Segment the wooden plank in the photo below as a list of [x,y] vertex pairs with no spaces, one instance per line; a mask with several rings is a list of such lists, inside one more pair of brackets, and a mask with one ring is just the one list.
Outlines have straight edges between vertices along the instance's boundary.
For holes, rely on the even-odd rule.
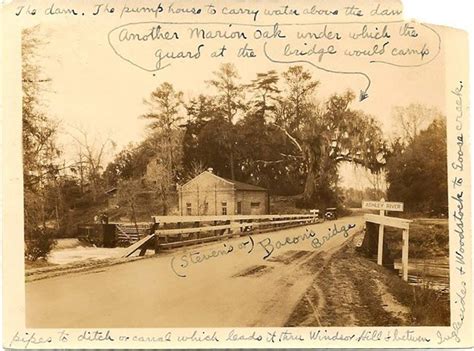
[[155,220],[160,223],[170,223],[185,222],[187,223],[198,222],[229,221],[250,220],[276,219],[289,218],[313,218],[315,215],[310,214],[308,215],[240,215],[224,216],[226,215],[218,216],[154,216]]
[[185,234],[196,233],[200,233],[210,231],[219,230],[223,230],[228,229],[232,227],[232,225],[219,225],[217,226],[196,227],[188,228],[164,229],[155,231],[155,234],[159,236],[173,236]]
[[414,221],[405,219],[386,216],[383,216],[371,214],[366,214],[364,217],[366,221],[374,223],[403,229],[407,229],[409,228],[409,224]]
[[[261,229],[257,229],[250,232],[240,232],[229,234],[215,236],[197,239],[193,239],[180,241],[176,242],[162,243],[157,245],[157,252],[162,249],[170,249],[178,247],[187,246],[220,240],[234,237],[239,236],[251,235],[275,230],[275,228],[263,228]],[[288,225],[283,228],[288,228],[298,226],[298,224],[293,223],[292,225]]]
[[[135,227],[135,223],[127,222],[109,222],[109,224],[122,225],[120,226],[129,227]],[[137,222],[137,225],[139,228],[144,227],[142,228],[149,227],[150,227],[152,223],[150,222]]]
[[133,254],[133,253],[139,249],[140,249],[145,245],[149,243],[147,242],[156,237],[156,235],[155,234],[151,234],[140,240],[126,249],[122,257],[128,257]]
[[253,220],[275,219],[292,218],[313,218],[317,217],[313,214],[297,214],[295,215],[229,215],[207,216],[152,216],[155,223],[161,223],[159,224],[168,223],[186,223],[202,222],[225,221]]
[[257,227],[267,225],[285,224],[301,222],[306,223],[310,222],[314,219],[310,218],[306,219],[298,219],[277,221],[259,222],[230,223],[232,224],[213,226],[200,227],[188,228],[179,228],[175,229],[159,230],[155,231],[155,234],[159,236],[173,236],[183,234],[196,233],[221,230],[247,228]]
[[[408,268],[410,275],[417,275],[425,278],[432,277],[436,277],[449,278],[449,265],[437,263],[428,263],[423,259],[419,259],[413,258],[409,260]],[[398,270],[402,273],[402,263],[400,259],[394,261],[394,269]]]
[[233,237],[237,235],[240,235],[240,233],[236,234],[228,234],[209,237],[205,238],[193,239],[175,242],[158,244],[160,249],[173,248],[182,246],[186,246],[190,245],[197,244],[219,240]]

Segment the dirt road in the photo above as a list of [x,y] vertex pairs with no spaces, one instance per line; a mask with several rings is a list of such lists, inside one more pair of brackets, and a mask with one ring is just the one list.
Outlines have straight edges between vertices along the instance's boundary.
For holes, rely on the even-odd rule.
[[409,325],[413,323],[409,308],[399,302],[390,290],[385,281],[391,278],[395,280],[399,280],[394,273],[387,274],[386,270],[356,253],[354,242],[348,242],[345,246],[326,259],[323,265],[315,272],[313,282],[299,302],[285,325],[289,327],[322,326],[398,326]]
[[210,244],[167,252],[152,258],[90,271],[35,281],[26,284],[26,318],[28,327],[90,327],[223,327],[284,326],[306,292],[313,284],[315,272],[320,270],[322,265],[356,233],[362,229],[363,217],[348,217],[340,220],[274,232],[242,237]]

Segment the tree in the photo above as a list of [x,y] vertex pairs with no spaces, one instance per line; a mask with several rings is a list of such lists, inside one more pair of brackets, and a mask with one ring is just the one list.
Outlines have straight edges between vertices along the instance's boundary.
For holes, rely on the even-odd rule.
[[325,204],[331,203],[335,205],[340,201],[335,197],[338,174],[338,165],[343,162],[349,162],[361,165],[374,173],[379,173],[385,162],[386,147],[380,127],[373,118],[361,112],[350,109],[350,104],[355,96],[351,91],[341,95],[332,95],[326,103],[323,110],[318,113],[316,117],[311,119],[305,129],[303,140],[305,158],[308,162],[308,174],[305,185],[304,200],[308,203],[314,202]]
[[405,147],[395,145],[386,165],[388,187],[388,199],[404,202],[407,211],[441,214],[447,214],[448,202],[447,177],[447,159],[446,126],[444,119],[435,119],[427,129],[423,130]]
[[278,99],[278,95],[280,91],[277,86],[279,79],[278,75],[275,70],[271,70],[265,73],[257,73],[257,78],[253,80],[249,86],[253,91],[254,95],[252,103],[256,111],[255,115],[256,115],[265,121],[266,113],[268,111],[275,111],[275,103]]
[[147,168],[146,177],[147,183],[153,188],[161,202],[161,206],[162,215],[167,215],[169,210],[169,198],[174,188],[175,183],[172,171],[170,169],[160,158],[154,158],[149,164]]
[[56,144],[56,137],[59,125],[45,114],[41,101],[41,97],[50,79],[45,77],[37,61],[37,54],[43,44],[35,35],[38,27],[34,27],[22,30],[22,129],[24,199],[24,228],[26,244],[25,254],[28,259],[35,260],[41,257],[46,257],[55,243],[47,226],[47,222],[51,215],[48,211],[49,203],[46,195],[49,189],[54,185],[54,181],[59,174],[60,167],[58,160],[60,152]]
[[278,122],[283,127],[292,132],[297,131],[309,116],[310,112],[315,106],[313,100],[313,95],[320,82],[313,79],[312,75],[301,66],[291,66],[283,75],[286,85],[286,98],[281,105],[282,111],[284,113]]
[[240,77],[234,64],[226,63],[221,65],[218,71],[213,72],[215,78],[207,82],[208,84],[216,89],[218,94],[217,99],[218,103],[229,123],[234,124],[234,118],[237,114],[244,106],[243,102],[244,94],[244,86],[238,82]]
[[231,178],[235,180],[235,145],[236,141],[234,137],[233,128],[235,121],[235,117],[239,111],[244,109],[244,105],[243,101],[244,97],[244,86],[238,82],[240,77],[234,64],[226,63],[221,65],[218,71],[214,72],[215,79],[208,81],[209,85],[214,87],[217,91],[217,101],[224,117],[227,119],[221,123],[221,126],[228,129],[229,133],[226,133],[226,137],[222,139],[228,158]]
[[49,229],[54,228],[54,232],[57,237],[71,236],[74,232],[75,228],[71,226],[73,219],[69,212],[76,207],[77,200],[81,198],[82,194],[80,186],[77,179],[75,177],[65,174],[61,174],[51,180],[44,192],[45,205],[45,210],[48,215],[49,221]]
[[[152,131],[143,146],[145,148],[152,151],[153,155],[148,162],[145,175],[145,179],[161,200],[161,208],[164,215],[168,214],[170,200],[170,196],[176,192],[175,185],[182,179],[183,137],[184,132],[180,129],[175,129],[167,132],[158,130]],[[173,155],[172,159],[168,155]]]
[[411,143],[421,130],[426,129],[431,123],[434,120],[443,118],[440,112],[435,108],[429,108],[423,105],[414,103],[404,107],[395,107],[394,112],[394,118],[396,130],[397,130],[402,142],[406,144]]
[[[134,217],[139,203],[137,197],[127,200],[126,196],[134,196],[137,194],[132,194],[134,190],[141,191],[147,189],[154,192],[159,200],[158,206],[163,214],[167,214],[170,206],[170,197],[175,190],[175,184],[182,178],[182,161],[183,153],[182,149],[183,131],[179,129],[173,129],[168,132],[161,130],[150,130],[147,138],[138,145],[130,145],[115,156],[114,160],[110,162],[107,166],[103,176],[107,182],[109,186],[116,186],[121,194],[119,198],[130,206],[132,219]],[[171,153],[173,155],[173,159],[168,158]]]
[[84,129],[75,127],[76,133],[70,136],[75,140],[78,150],[78,159],[76,168],[79,172],[81,181],[81,189],[83,186],[83,178],[85,174],[87,180],[91,186],[92,197],[93,203],[97,201],[99,192],[102,188],[102,176],[103,164],[106,153],[109,147],[115,148],[115,144],[112,140],[108,138],[102,141],[97,137],[91,139],[90,134]]
[[362,206],[362,202],[366,200],[371,200],[378,201],[382,198],[386,198],[386,194],[380,190],[375,190],[374,188],[356,189],[352,187],[344,190],[344,206],[351,208],[359,208]]
[[183,93],[179,91],[175,91],[174,87],[170,83],[164,82],[156,90],[151,93],[149,100],[143,101],[150,107],[150,111],[141,117],[153,120],[149,127],[152,131],[152,137],[148,139],[152,143],[159,138],[159,143],[154,143],[155,146],[160,148],[160,152],[155,154],[162,158],[167,158],[162,163],[170,168],[168,171],[172,173],[175,178],[178,176],[178,169],[181,165],[181,155],[177,155],[173,152],[177,149],[180,149],[182,133],[177,132],[181,125],[181,123],[184,119],[182,114],[183,102]]
[[179,111],[183,106],[183,93],[179,91],[175,91],[174,87],[169,82],[163,82],[156,90],[152,92],[149,99],[143,102],[150,107],[150,111],[142,116],[144,118],[152,120],[152,121],[149,127],[152,129],[157,129],[166,131],[170,131],[174,128],[178,127],[183,118]]
[[[181,124],[184,120],[183,113],[183,93],[175,90],[170,83],[165,82],[155,89],[144,102],[148,107],[148,112],[140,117],[151,120],[147,137],[136,146],[130,145],[119,153],[107,167],[104,176],[109,184],[121,187],[130,192],[130,189],[136,189],[136,182],[144,181],[146,186],[153,189],[161,202],[162,213],[167,215],[169,207],[169,197],[173,193],[175,185],[182,177],[183,169],[182,165],[183,151],[183,132]],[[133,214],[136,206],[134,198],[130,204]]]
[[257,73],[257,77],[247,86],[252,94],[249,104],[251,108],[247,110],[244,119],[237,124],[236,134],[238,137],[237,145],[239,150],[240,172],[244,179],[266,187],[271,187],[274,179],[268,171],[270,170],[268,160],[273,160],[278,157],[278,149],[275,142],[272,138],[277,137],[274,126],[268,123],[275,120],[274,114],[280,91],[277,85],[279,77],[276,71],[272,70],[264,73]]
[[208,169],[210,168],[208,167],[207,169],[205,166],[201,161],[193,161],[190,165],[187,174],[185,179],[184,177],[184,181],[187,181],[192,179],[199,175]]
[[57,173],[59,167],[57,163],[60,152],[56,145],[56,138],[58,130],[58,123],[45,115],[41,101],[41,94],[45,91],[45,86],[51,79],[45,78],[41,69],[37,62],[37,53],[43,44],[34,34],[39,27],[33,27],[22,31],[22,128],[24,185],[27,190],[35,191],[46,178],[52,174]]
[[235,134],[238,140],[237,144],[239,151],[239,179],[268,188],[272,194],[281,194],[286,195],[300,193],[304,179],[301,167],[302,163],[300,157],[294,157],[291,153],[291,149],[292,145],[287,145],[288,138],[271,121],[274,117],[272,113],[268,109],[266,114],[267,118],[263,118],[262,111],[253,109],[246,114],[245,118],[236,125],[236,130]]
[[108,164],[104,172],[104,176],[107,186],[117,186],[120,180],[126,180],[131,178],[135,175],[136,169],[135,165],[136,161],[135,159],[136,157],[135,149],[133,145],[129,145],[115,156],[113,161]]
[[290,155],[304,163],[306,177],[302,202],[302,206],[319,207],[338,204],[341,200],[337,195],[338,169],[338,164],[342,162],[351,162],[359,164],[375,172],[380,170],[384,162],[385,145],[380,128],[372,117],[367,116],[361,112],[350,109],[350,104],[356,96],[351,92],[332,95],[323,105],[319,105],[314,102],[313,94],[320,82],[313,80],[311,74],[300,66],[295,66],[290,68],[283,74],[286,84],[286,97],[280,102],[275,123],[286,136],[291,143]]
[[131,222],[135,225],[136,232],[139,232],[137,221],[137,200],[139,195],[143,188],[140,179],[130,179],[128,180],[123,180],[118,183],[118,189],[117,196],[119,203],[124,203],[128,204],[130,211],[130,218]]
[[222,116],[222,112],[218,107],[214,98],[200,94],[197,98],[192,98],[186,106],[187,113],[188,117],[183,138],[183,157],[184,177],[189,180],[196,175],[196,165],[202,165],[203,169],[211,167],[218,169],[213,160],[206,157],[207,153],[203,146],[204,137],[202,133],[208,122]]
[[155,151],[150,148],[149,141],[150,140],[146,139],[138,145],[130,144],[122,150],[114,157],[113,161],[108,164],[104,172],[103,176],[108,186],[116,186],[120,180],[126,180],[140,178],[145,175],[147,166],[150,161],[155,155]]

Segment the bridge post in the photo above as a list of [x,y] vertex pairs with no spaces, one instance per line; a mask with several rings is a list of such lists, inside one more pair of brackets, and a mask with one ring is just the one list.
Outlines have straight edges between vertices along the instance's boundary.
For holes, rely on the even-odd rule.
[[404,228],[402,236],[403,241],[402,254],[402,267],[403,279],[404,281],[408,281],[408,263],[409,243],[409,230]]
[[[377,263],[379,265],[383,265],[383,244],[384,230],[384,226],[383,224],[379,224],[378,243]],[[385,210],[380,210],[380,216],[384,216],[385,214]],[[379,201],[382,202],[386,201],[383,198]]]

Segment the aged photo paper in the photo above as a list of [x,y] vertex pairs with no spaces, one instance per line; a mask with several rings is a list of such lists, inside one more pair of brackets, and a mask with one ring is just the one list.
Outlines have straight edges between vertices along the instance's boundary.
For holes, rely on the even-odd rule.
[[463,30],[405,19],[400,0],[233,1],[55,0],[12,0],[1,3],[2,32],[3,232],[3,347],[8,349],[237,348],[464,348],[472,346],[472,276],[469,127],[468,36]]

